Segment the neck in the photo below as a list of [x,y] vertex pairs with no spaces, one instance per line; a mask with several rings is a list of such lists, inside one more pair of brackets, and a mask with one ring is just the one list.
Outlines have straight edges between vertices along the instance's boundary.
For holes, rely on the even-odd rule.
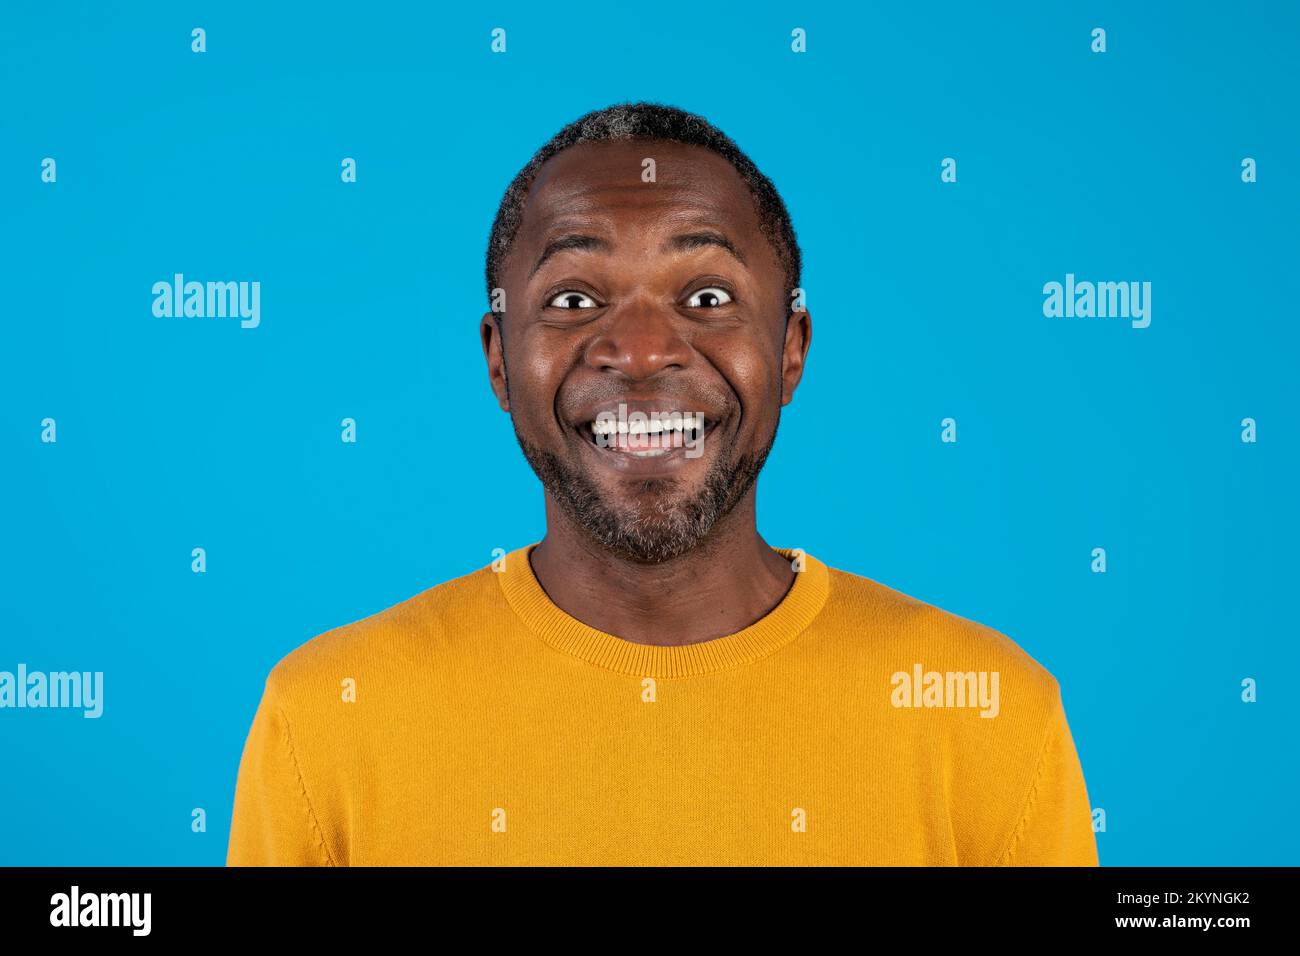
[[631,642],[662,645],[691,644],[736,633],[765,616],[779,604],[794,582],[794,572],[787,560],[768,546],[758,533],[755,518],[755,491],[753,487],[693,550],[662,564],[644,565],[612,554],[589,537],[547,496],[547,534],[530,555],[533,573],[551,601],[572,617],[596,629]]

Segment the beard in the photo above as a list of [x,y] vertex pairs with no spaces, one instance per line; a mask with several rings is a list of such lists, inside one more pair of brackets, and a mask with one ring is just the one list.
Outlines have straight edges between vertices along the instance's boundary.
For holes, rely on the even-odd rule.
[[670,478],[645,478],[635,483],[638,491],[649,495],[649,503],[642,504],[634,498],[614,499],[571,462],[526,441],[515,427],[516,436],[524,455],[546,491],[590,538],[608,551],[630,562],[658,565],[693,550],[750,490],[763,466],[775,440],[776,426],[760,451],[731,460],[719,456],[711,463],[699,491],[687,499],[678,492],[678,480]]

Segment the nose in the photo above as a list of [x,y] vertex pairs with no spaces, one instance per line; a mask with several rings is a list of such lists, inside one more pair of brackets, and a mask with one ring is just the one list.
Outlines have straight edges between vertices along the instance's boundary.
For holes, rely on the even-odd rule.
[[635,381],[648,379],[665,370],[686,368],[691,363],[692,349],[681,333],[677,317],[668,309],[642,299],[624,302],[605,316],[599,333],[588,346],[585,359],[589,366],[600,371],[616,371]]

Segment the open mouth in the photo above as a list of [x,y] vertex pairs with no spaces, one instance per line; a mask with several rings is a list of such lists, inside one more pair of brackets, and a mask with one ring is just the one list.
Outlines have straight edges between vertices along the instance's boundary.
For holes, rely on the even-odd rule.
[[703,441],[716,425],[716,421],[706,418],[703,413],[666,411],[635,417],[631,420],[611,415],[602,415],[594,420],[585,422],[575,427],[580,436],[600,451],[623,457],[642,459],[673,457],[698,458],[703,452]]

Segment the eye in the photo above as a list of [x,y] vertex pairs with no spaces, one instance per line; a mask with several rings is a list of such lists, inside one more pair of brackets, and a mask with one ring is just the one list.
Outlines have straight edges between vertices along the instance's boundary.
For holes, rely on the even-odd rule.
[[586,309],[599,307],[593,298],[583,293],[575,291],[565,291],[554,297],[549,303],[549,307],[564,309]]
[[718,287],[708,287],[698,291],[690,296],[687,305],[692,308],[713,308],[730,303],[732,299],[728,292]]

